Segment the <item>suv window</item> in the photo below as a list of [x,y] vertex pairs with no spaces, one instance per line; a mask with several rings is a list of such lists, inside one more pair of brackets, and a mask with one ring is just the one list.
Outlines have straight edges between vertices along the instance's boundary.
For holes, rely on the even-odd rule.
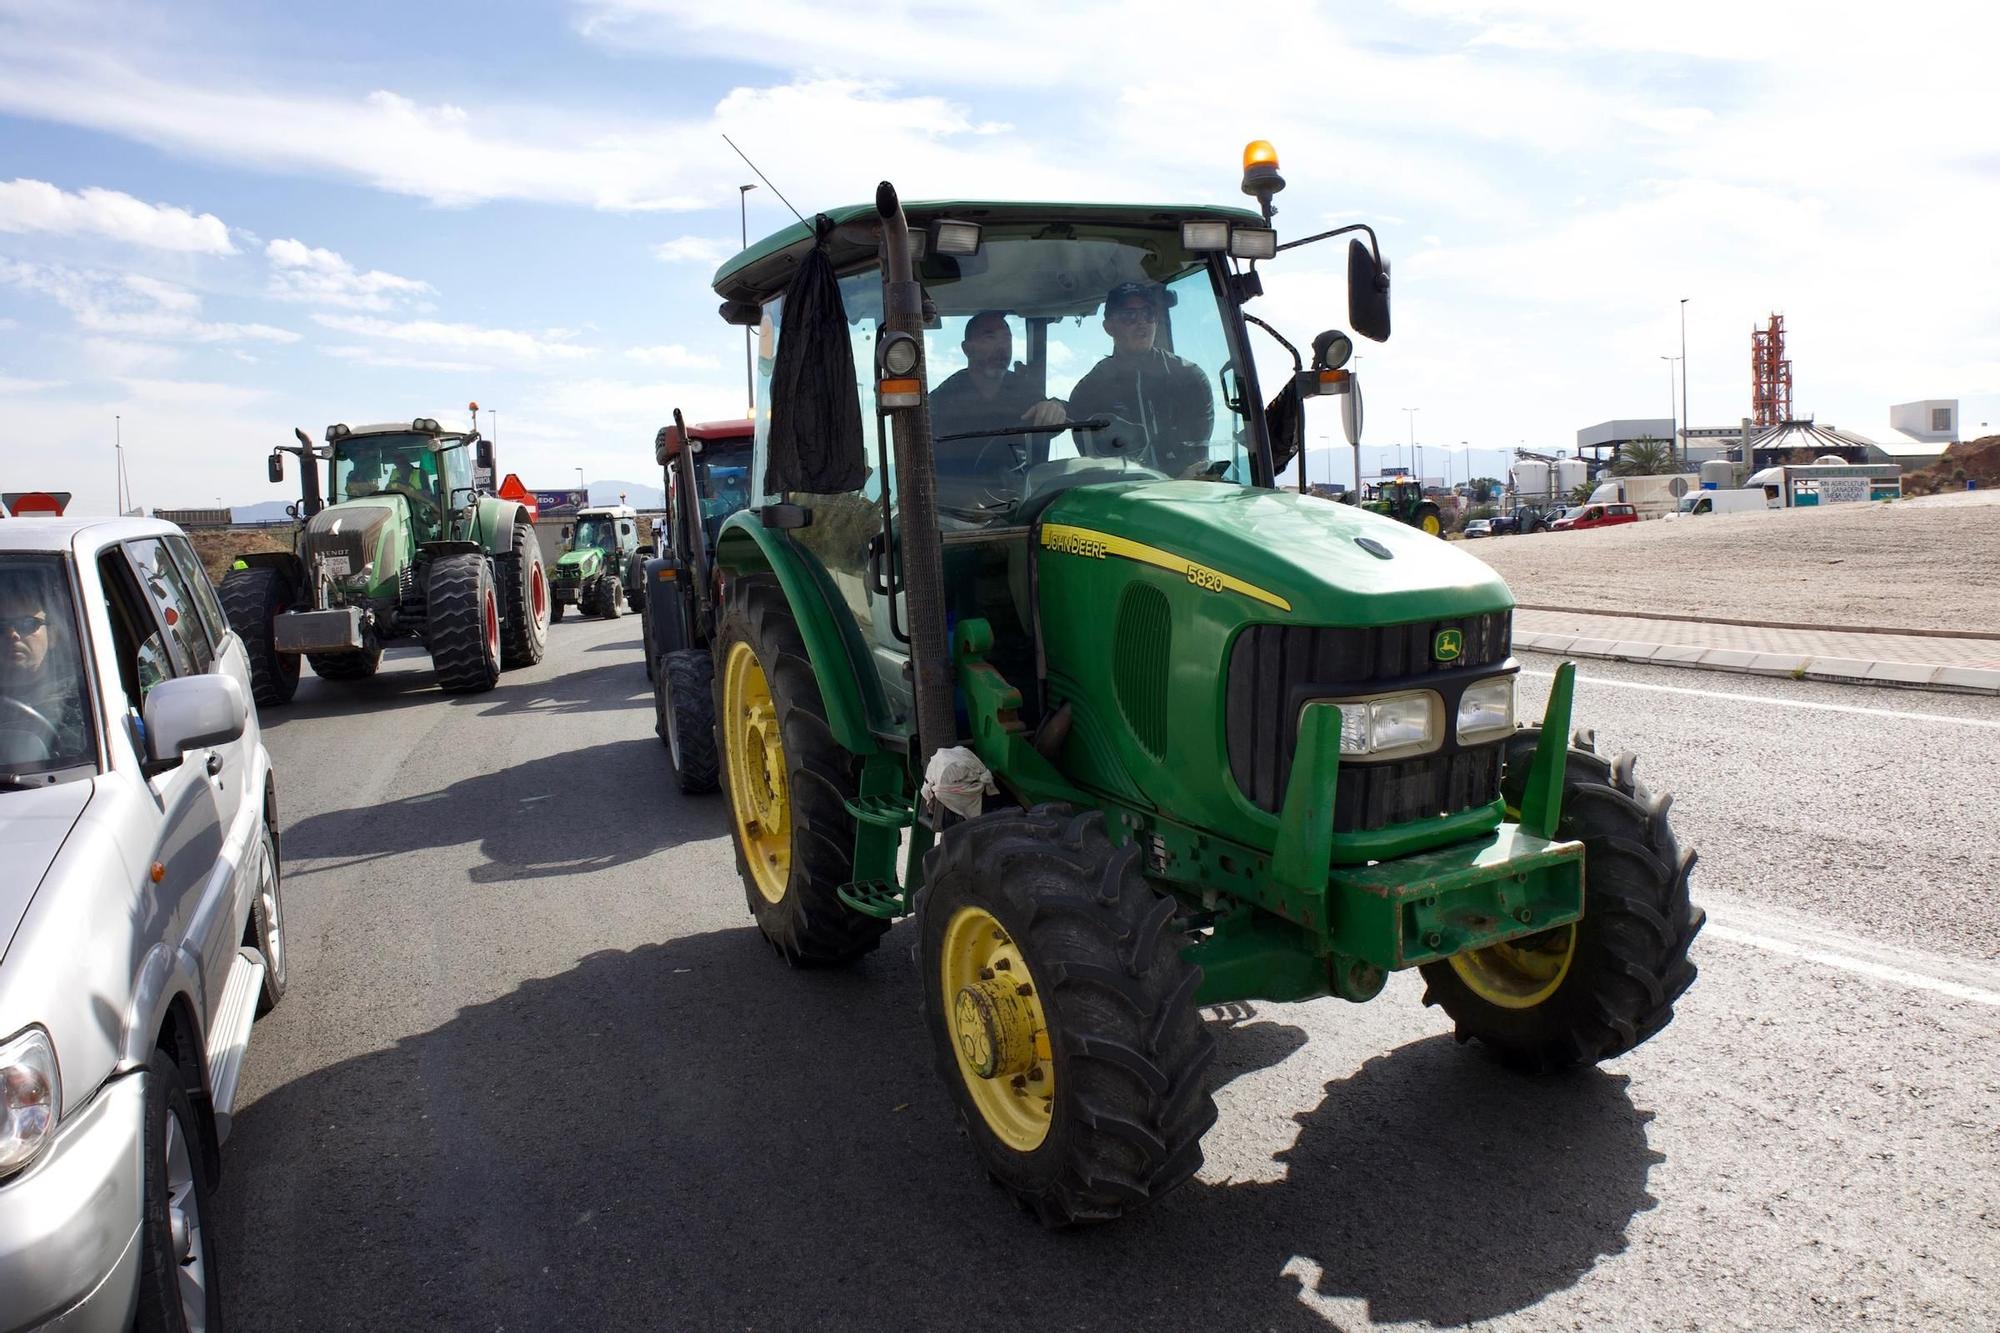
[[194,595],[196,606],[215,652],[219,653],[222,641],[230,631],[215,589],[189,539],[182,534],[164,539],[168,548],[182,572],[187,585]]
[[159,627],[130,564],[118,550],[108,550],[98,559],[107,612],[113,631],[113,650],[127,707],[135,713],[143,713],[144,697],[157,682],[184,673],[185,665],[175,661],[173,642]]
[[150,538],[126,543],[146,591],[171,637],[179,647],[178,660],[188,670],[197,674],[209,671],[213,667],[215,644],[201,618],[202,611],[183,571],[174,563],[162,539]]
[[66,563],[59,554],[0,552],[0,702],[8,706],[0,710],[0,778],[36,782],[61,780],[65,773],[94,765],[97,755],[86,676],[88,668]]

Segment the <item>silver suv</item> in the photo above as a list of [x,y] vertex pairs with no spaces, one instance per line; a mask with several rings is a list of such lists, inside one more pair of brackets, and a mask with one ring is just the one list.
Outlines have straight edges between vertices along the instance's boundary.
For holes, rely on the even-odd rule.
[[220,1322],[209,1200],[253,1018],[277,1003],[286,989],[274,782],[251,697],[247,659],[187,538],[171,524],[149,520],[13,519],[0,522],[0,1329],[60,1322],[66,1328],[218,1329]]

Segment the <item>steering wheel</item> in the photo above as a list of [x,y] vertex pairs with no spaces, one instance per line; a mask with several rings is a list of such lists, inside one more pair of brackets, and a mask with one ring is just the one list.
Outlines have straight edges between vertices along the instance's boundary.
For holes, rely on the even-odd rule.
[[59,729],[40,712],[25,702],[10,695],[0,695],[0,715],[8,710],[23,715],[34,731],[42,737],[45,747],[50,753],[54,753],[60,742]]
[[[973,457],[972,474],[983,507],[1009,505],[1018,501],[1026,490],[1025,475],[1031,459],[1019,436],[996,435],[984,441]],[[1012,478],[1010,488],[1001,478]]]

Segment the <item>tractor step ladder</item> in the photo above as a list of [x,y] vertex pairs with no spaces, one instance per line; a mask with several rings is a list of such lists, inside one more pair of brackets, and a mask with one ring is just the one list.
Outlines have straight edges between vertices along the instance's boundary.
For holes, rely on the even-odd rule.
[[879,795],[875,796],[860,796],[844,801],[845,808],[856,819],[879,828],[902,829],[911,827],[915,821],[915,807],[908,798],[898,795]]
[[891,920],[908,913],[909,907],[903,890],[893,882],[876,880],[846,883],[838,887],[837,893],[842,902],[855,911],[880,919]]

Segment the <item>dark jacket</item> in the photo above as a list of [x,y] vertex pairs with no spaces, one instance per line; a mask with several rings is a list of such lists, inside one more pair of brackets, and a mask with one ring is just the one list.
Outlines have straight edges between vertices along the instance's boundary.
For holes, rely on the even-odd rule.
[[1103,416],[1115,419],[1110,429],[1079,433],[1079,451],[1087,455],[1120,453],[1137,456],[1162,470],[1176,472],[1205,455],[1214,423],[1214,396],[1204,372],[1192,362],[1156,348],[1142,353],[1108,356],[1083,377],[1068,400],[1072,420]]

